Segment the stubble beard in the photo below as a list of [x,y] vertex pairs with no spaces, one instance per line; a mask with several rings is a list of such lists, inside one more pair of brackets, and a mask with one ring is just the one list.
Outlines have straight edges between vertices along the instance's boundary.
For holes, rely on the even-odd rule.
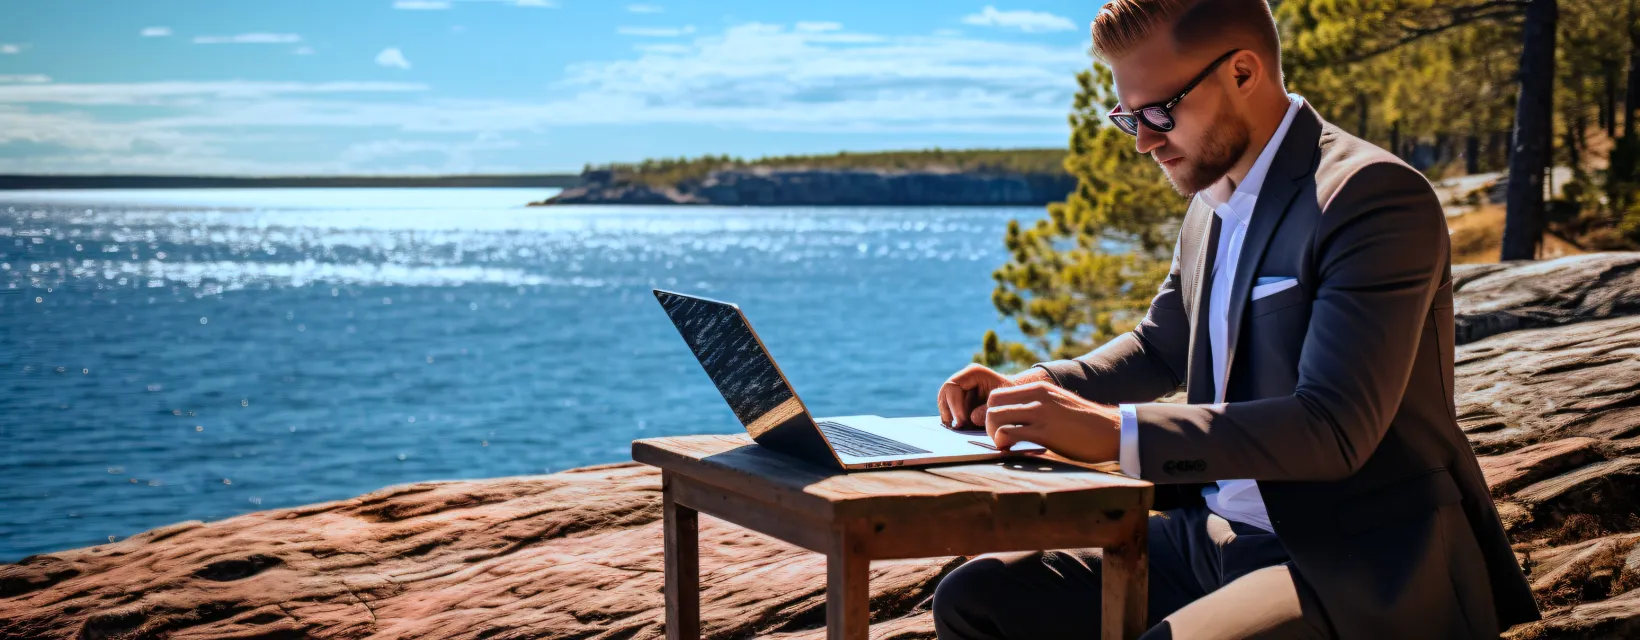
[[1196,158],[1185,157],[1172,171],[1163,166],[1164,173],[1175,190],[1186,197],[1191,197],[1223,178],[1246,151],[1250,144],[1250,125],[1243,117],[1228,110],[1220,111],[1208,129]]

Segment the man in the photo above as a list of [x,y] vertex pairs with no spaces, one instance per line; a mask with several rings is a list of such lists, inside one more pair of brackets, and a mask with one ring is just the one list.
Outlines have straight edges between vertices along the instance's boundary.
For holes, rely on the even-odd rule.
[[[1093,51],[1112,68],[1120,104],[1108,117],[1156,160],[1180,193],[1193,196],[1182,223],[1171,270],[1138,328],[1083,356],[1040,364],[1010,379],[974,364],[943,384],[938,399],[942,416],[958,427],[981,422],[1000,447],[1028,439],[1076,460],[1118,461],[1124,473],[1156,482],[1159,514],[1149,518],[1149,638],[1339,637],[1344,638],[1496,638],[1504,627],[1540,617],[1471,450],[1456,423],[1453,392],[1453,320],[1448,231],[1437,199],[1424,177],[1392,155],[1321,120],[1309,105],[1283,88],[1278,36],[1264,0],[1112,0],[1093,21]],[[1099,554],[1095,549],[977,557],[942,580],[933,601],[937,633],[951,639],[1096,637],[1099,626]],[[1182,384],[1189,404],[1152,402]]]

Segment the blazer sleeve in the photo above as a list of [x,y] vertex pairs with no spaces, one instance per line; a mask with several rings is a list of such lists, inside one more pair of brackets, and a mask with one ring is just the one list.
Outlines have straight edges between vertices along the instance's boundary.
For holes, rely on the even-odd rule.
[[[1033,365],[1045,370],[1056,385],[1089,400],[1104,404],[1151,402],[1179,387],[1185,379],[1190,327],[1182,297],[1179,252],[1182,242],[1177,240],[1169,273],[1160,286],[1146,315],[1134,330],[1120,335],[1090,353],[1071,359],[1057,360]],[[1189,225],[1181,225],[1181,236]]]
[[[1317,287],[1298,365],[1298,381],[1292,395],[1240,402],[1195,405],[1145,404],[1137,407],[1141,477],[1167,478],[1174,482],[1199,482],[1234,479],[1293,481],[1332,481],[1350,476],[1368,460],[1389,428],[1410,377],[1422,329],[1450,252],[1449,233],[1437,198],[1420,173],[1396,162],[1366,165],[1345,181],[1325,207],[1312,241]],[[1195,464],[1166,464],[1185,460]]]

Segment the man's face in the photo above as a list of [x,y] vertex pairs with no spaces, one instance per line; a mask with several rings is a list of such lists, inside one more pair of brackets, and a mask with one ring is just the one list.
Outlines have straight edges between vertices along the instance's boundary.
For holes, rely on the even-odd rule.
[[[1152,155],[1177,191],[1188,196],[1207,188],[1225,176],[1250,145],[1250,125],[1225,87],[1233,85],[1229,60],[1201,82],[1171,110],[1175,128],[1165,134],[1140,124],[1136,142],[1137,151]],[[1110,63],[1115,80],[1120,107],[1126,110],[1170,100],[1222,52],[1179,53],[1167,37],[1156,37]]]

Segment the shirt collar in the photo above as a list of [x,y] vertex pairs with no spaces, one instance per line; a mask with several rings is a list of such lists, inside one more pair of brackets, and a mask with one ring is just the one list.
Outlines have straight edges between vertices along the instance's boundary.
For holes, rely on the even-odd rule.
[[1251,217],[1252,209],[1273,160],[1304,101],[1302,97],[1293,93],[1288,93],[1289,105],[1283,119],[1277,129],[1266,143],[1254,164],[1227,202],[1221,203],[1211,195],[1210,189],[1205,189],[1198,193],[1204,202],[1217,211],[1223,208],[1220,204],[1228,204],[1231,212],[1242,222],[1247,222]]

